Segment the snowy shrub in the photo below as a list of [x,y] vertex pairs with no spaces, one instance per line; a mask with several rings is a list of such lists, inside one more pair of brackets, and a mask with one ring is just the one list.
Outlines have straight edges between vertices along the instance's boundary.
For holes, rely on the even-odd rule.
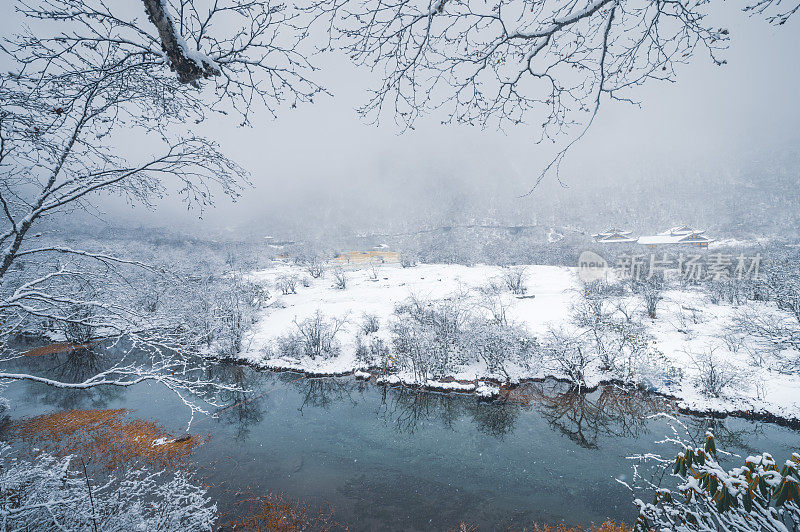
[[334,282],[334,288],[342,290],[346,290],[348,281],[345,271],[341,268],[337,268],[333,270]]
[[706,290],[712,303],[717,304],[725,302],[736,305],[742,304],[753,297],[754,290],[752,281],[748,279],[738,279],[735,277],[728,277],[715,280],[710,280],[705,285]]
[[737,354],[744,345],[745,343],[745,336],[739,332],[730,330],[727,330],[717,336],[727,349],[733,354]]
[[640,368],[643,360],[651,358],[653,354],[650,348],[653,339],[647,334],[645,326],[638,322],[619,319],[615,316],[606,323],[606,340],[603,345],[603,352],[598,352],[602,364],[611,369],[616,369],[619,377],[623,380],[638,383],[641,377]]
[[746,312],[738,315],[735,320],[735,327],[750,340],[748,351],[753,361],[759,366],[763,365],[768,358],[772,362],[777,372],[794,372],[800,369],[800,325],[793,318],[767,313]]
[[587,298],[580,301],[573,305],[572,309],[572,318],[575,324],[581,327],[594,328],[602,327],[603,323],[609,319],[611,313],[609,310],[609,302],[601,298]]
[[320,278],[324,274],[325,268],[323,263],[316,260],[312,260],[307,262],[305,266],[306,271],[312,278],[316,279]]
[[581,387],[586,386],[585,375],[590,364],[594,361],[595,357],[590,346],[588,346],[583,336],[577,333],[571,333],[560,330],[551,329],[542,345],[543,361],[547,369],[556,374],[565,376],[574,386]]
[[657,306],[659,302],[663,299],[664,280],[662,275],[655,274],[648,279],[635,280],[633,283],[633,290],[643,298],[647,314],[650,318],[655,319]]
[[159,308],[161,299],[164,294],[158,285],[154,283],[146,283],[139,291],[139,296],[138,307],[145,311],[147,314],[155,314]]
[[683,380],[684,373],[682,369],[676,366],[663,352],[653,349],[649,349],[628,356],[621,362],[618,374],[623,381],[649,391],[661,391],[666,388],[675,390]]
[[346,323],[346,319],[328,319],[318,310],[313,316],[301,322],[294,321],[297,330],[278,339],[278,348],[281,355],[297,358],[308,357],[312,359],[321,358],[325,359],[339,356],[340,346],[336,337],[342,326]]
[[188,279],[180,288],[180,295],[170,299],[170,305],[161,311],[173,313],[180,323],[180,337],[175,340],[185,347],[195,347],[206,350],[210,350],[221,356],[232,356],[240,350],[243,336],[252,324],[255,314],[255,310],[268,295],[259,285],[245,280],[240,274],[230,274],[219,277],[211,275]]
[[675,314],[676,325],[678,331],[691,336],[693,333],[691,325],[698,325],[704,318],[704,311],[696,307],[692,307],[681,305]]
[[379,319],[376,315],[364,313],[362,317],[361,332],[365,335],[369,335],[378,332],[380,327],[380,323]]
[[627,382],[638,383],[642,376],[639,371],[642,367],[642,360],[648,357],[648,350],[651,339],[642,323],[635,319],[623,301],[613,301],[610,296],[623,293],[620,286],[596,281],[591,283],[585,283],[582,289],[583,298],[572,307],[572,322],[586,332],[584,340],[586,349],[590,349],[597,360],[602,371],[616,372],[618,378]]
[[386,366],[386,360],[389,355],[389,351],[388,346],[384,340],[376,335],[380,327],[380,323],[378,317],[374,315],[364,313],[362,319],[356,339],[356,357],[363,366],[369,367],[378,364],[382,366]]
[[60,460],[44,453],[28,460],[14,456],[7,444],[0,444],[0,513],[3,519],[3,529],[48,531],[71,530],[97,530],[126,532],[132,530],[159,530],[212,531],[216,518],[216,506],[211,503],[204,488],[192,483],[187,475],[179,470],[173,474],[135,470],[127,471],[122,478],[110,478],[97,483],[67,457]]
[[418,262],[416,257],[406,253],[400,254],[400,263],[402,268],[408,268],[416,266]]
[[452,366],[464,362],[463,354],[456,349],[463,326],[467,319],[467,311],[461,301],[425,301],[412,297],[405,303],[397,306],[395,310],[396,319],[392,327],[394,345],[397,356],[406,361],[418,381],[425,382],[430,374],[435,377],[444,377]]
[[800,323],[800,264],[797,257],[787,257],[773,260],[763,273],[761,282],[768,297],[777,304],[779,308],[792,314],[796,320]]
[[356,338],[356,358],[363,366],[368,367],[379,365],[385,368],[388,366],[390,354],[388,345],[383,339],[375,335],[358,335]]
[[729,388],[742,381],[739,375],[730,364],[720,359],[715,353],[714,349],[709,348],[699,354],[691,353],[687,353],[692,360],[697,373],[695,380],[701,392],[712,397],[719,397]]
[[245,288],[235,281],[219,292],[216,303],[216,310],[214,317],[216,324],[215,338],[213,344],[218,354],[222,356],[233,356],[241,350],[241,344],[244,334],[252,324],[252,313],[251,302]]
[[392,327],[394,350],[399,364],[411,370],[417,380],[423,382],[430,377],[439,378],[444,377],[458,367],[471,362],[484,361],[491,372],[500,377],[509,377],[505,366],[510,362],[525,364],[538,352],[536,341],[523,328],[496,323],[495,319],[489,320],[478,314],[464,297],[454,297],[449,299],[428,301],[412,297],[406,302],[396,307]]
[[506,381],[510,381],[511,377],[507,370],[507,363],[514,363],[526,367],[539,355],[539,349],[538,342],[524,328],[514,325],[503,325],[482,320],[472,320],[467,330],[466,347],[469,351],[476,353],[479,360],[483,360],[491,373],[496,376],[504,376]]
[[284,295],[295,294],[298,281],[298,277],[294,275],[281,275],[276,278],[275,282],[275,286],[276,290],[280,291]]
[[507,311],[513,302],[497,282],[490,282],[478,288],[478,306],[488,311],[492,317],[493,321],[499,325],[507,325]]
[[641,497],[634,500],[639,512],[633,531],[668,530],[688,532],[711,532],[723,530],[740,532],[753,531],[783,532],[800,529],[800,472],[800,454],[795,453],[780,466],[769,453],[763,453],[748,457],[738,466],[731,469],[724,468],[718,461],[718,453],[713,433],[707,432],[703,445],[695,445],[687,437],[681,437],[677,429],[666,441],[677,445],[680,449],[675,458],[665,457],[652,453],[637,458],[645,464],[653,464],[652,476],[642,474],[639,467],[634,469],[633,481],[635,490],[647,491],[653,502],[647,504]]
[[374,281],[378,281],[379,277],[378,272],[378,268],[377,264],[374,263],[370,265],[369,280]]
[[526,269],[523,267],[513,267],[508,269],[503,273],[502,277],[507,289],[516,295],[524,295],[527,290],[524,286],[526,275]]
[[601,370],[609,371],[614,369],[619,352],[616,345],[606,345],[608,333],[612,325],[612,313],[608,308],[608,302],[602,297],[587,297],[575,304],[572,309],[572,320],[578,326],[586,330],[593,349],[600,360]]

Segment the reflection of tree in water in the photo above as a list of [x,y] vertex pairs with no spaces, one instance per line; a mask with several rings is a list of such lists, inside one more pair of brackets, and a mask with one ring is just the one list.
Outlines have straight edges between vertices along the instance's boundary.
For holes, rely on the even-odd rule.
[[623,437],[636,436],[647,431],[647,417],[653,414],[673,410],[671,402],[664,398],[636,389],[627,389],[612,385],[604,386],[588,394],[561,382],[549,380],[544,382],[527,384],[509,391],[506,395],[506,401],[535,405],[547,421],[554,427],[580,446],[592,449],[597,447],[597,438],[602,435]]
[[220,407],[216,414],[216,418],[222,422],[236,427],[237,431],[234,437],[238,440],[246,440],[252,426],[259,423],[263,417],[263,411],[259,385],[266,379],[266,374],[238,364],[222,363],[209,366],[207,376],[212,380],[236,386],[237,390],[220,390],[214,398]]
[[401,387],[383,387],[380,406],[377,413],[379,418],[392,425],[398,432],[414,434],[422,421],[439,419],[446,428],[453,429],[453,423],[462,410],[457,399],[416,389]]
[[504,401],[489,403],[481,401],[475,401],[470,404],[468,409],[477,427],[480,431],[492,436],[502,439],[506,435],[512,432],[520,412],[523,405]]
[[377,414],[399,432],[413,434],[419,428],[421,423],[428,421],[438,421],[447,429],[453,430],[456,422],[461,416],[468,416],[473,420],[480,431],[493,436],[501,438],[512,431],[520,409],[518,404],[495,402],[490,403],[481,401],[470,395],[449,395],[402,387],[385,387],[382,392],[382,400]]
[[[101,346],[87,348],[38,356],[23,356],[18,359],[17,366],[21,372],[33,373],[64,382],[81,382],[110,367],[115,357],[114,350]],[[120,398],[124,393],[124,389],[114,386],[99,386],[81,390],[77,389],[57,388],[43,383],[26,382],[26,394],[31,400],[65,409],[104,408],[111,401]]]
[[308,406],[326,409],[332,404],[346,400],[355,405],[357,403],[353,396],[353,392],[358,391],[362,391],[364,386],[362,382],[346,379],[329,377],[317,378],[307,377],[295,381],[295,385],[303,396],[303,402],[299,409],[302,412],[304,408]]
[[[738,449],[744,450],[752,454],[760,454],[764,451],[751,446],[747,443],[749,439],[755,436],[764,434],[764,424],[753,422],[748,423],[725,419],[710,417],[703,417],[687,416],[681,419],[688,431],[691,440],[697,442],[704,442],[706,432],[711,431],[714,435],[715,440],[719,449],[727,450]],[[734,428],[733,425],[739,425],[739,428]]]

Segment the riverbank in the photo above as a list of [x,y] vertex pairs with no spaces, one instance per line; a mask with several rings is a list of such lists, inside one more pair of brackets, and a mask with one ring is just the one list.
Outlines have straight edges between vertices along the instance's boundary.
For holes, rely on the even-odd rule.
[[[374,316],[378,328],[367,338],[388,348],[390,361],[394,324],[403,319],[395,309],[412,297],[426,302],[459,302],[467,298],[479,312],[489,312],[478,299],[487,283],[500,282],[508,269],[494,266],[427,265],[405,268],[398,265],[381,265],[343,270],[347,287],[337,289],[332,271],[316,279],[309,276],[302,266],[277,262],[273,268],[254,272],[250,278],[271,291],[271,296],[245,340],[237,359],[264,369],[298,371],[312,376],[351,375],[362,378],[372,377],[380,384],[413,386],[435,391],[473,393],[486,398],[498,397],[502,387],[545,378],[568,379],[570,375],[557,365],[535,357],[507,361],[500,370],[479,359],[451,365],[444,375],[422,377],[408,366],[380,364],[359,355],[364,345],[363,316]],[[648,348],[632,375],[603,369],[597,357],[587,363],[582,372],[583,384],[592,390],[602,383],[624,382],[676,399],[679,408],[687,412],[764,419],[796,427],[800,419],[800,377],[767,364],[755,365],[748,337],[735,346],[727,337],[741,314],[751,313],[785,319],[783,313],[769,303],[749,301],[740,305],[714,304],[703,290],[696,287],[665,289],[654,320],[647,316],[642,301],[627,293],[614,300],[642,327]],[[582,288],[575,268],[533,265],[524,267],[524,294],[502,293],[505,318],[539,340],[556,330],[584,333],[575,323],[575,308],[581,304]],[[280,350],[280,339],[296,333],[303,322],[319,315],[336,323],[335,356],[317,357],[290,355]],[[702,388],[709,362],[726,373],[727,383],[713,394]],[[295,279],[295,293],[282,294],[276,287],[285,279]]]

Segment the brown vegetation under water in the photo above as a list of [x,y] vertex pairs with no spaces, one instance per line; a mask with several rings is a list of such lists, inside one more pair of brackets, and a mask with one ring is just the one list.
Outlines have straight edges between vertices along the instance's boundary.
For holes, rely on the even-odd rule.
[[[524,527],[520,529],[508,527],[508,532],[631,532],[631,528],[621,523],[616,523],[612,521],[607,521],[599,526],[592,526],[587,528],[575,527],[570,527],[562,524],[556,525],[541,525],[535,524],[531,527]],[[456,530],[454,529],[450,532],[479,532],[479,527],[461,522]]]
[[332,509],[328,512],[320,510],[313,510],[304,502],[287,499],[280,495],[271,494],[266,496],[254,497],[240,501],[236,505],[242,505],[243,509],[238,516],[222,524],[221,530],[231,530],[249,532],[273,531],[277,532],[312,531],[327,532],[334,530],[347,530],[347,528],[336,523],[332,518]]
[[132,462],[163,468],[180,465],[202,441],[198,435],[175,438],[162,427],[150,421],[128,417],[129,411],[125,409],[89,409],[56,412],[14,422],[10,427],[10,437],[21,440],[58,456],[73,455],[107,471]]
[[41,356],[54,354],[67,353],[84,349],[87,349],[96,344],[89,343],[78,344],[67,342],[63,342],[59,343],[54,343],[32,349],[22,353],[22,356]]

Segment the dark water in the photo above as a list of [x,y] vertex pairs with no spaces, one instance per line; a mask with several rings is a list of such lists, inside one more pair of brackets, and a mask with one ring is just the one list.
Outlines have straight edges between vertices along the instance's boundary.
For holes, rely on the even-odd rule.
[[[237,490],[251,493],[276,492],[335,509],[335,518],[356,530],[446,530],[464,519],[488,531],[538,522],[586,525],[610,518],[631,523],[635,517],[631,492],[613,479],[630,477],[632,462],[625,457],[651,451],[670,451],[653,444],[670,430],[666,420],[647,418],[651,414],[673,408],[663,399],[610,387],[587,394],[574,393],[555,381],[525,385],[505,401],[486,403],[469,396],[432,394],[377,386],[348,378],[308,379],[295,374],[262,372],[230,364],[213,370],[211,377],[245,386],[249,393],[225,393],[217,399],[227,406],[215,418],[197,417],[190,431],[212,436],[196,453],[196,460],[223,512],[233,512]],[[163,386],[143,384],[129,389],[109,388],[84,392],[62,391],[31,383],[14,383],[5,388],[1,394],[10,399],[12,419],[70,408],[130,408],[136,416],[160,422],[179,435],[185,429],[189,411]],[[780,460],[800,445],[800,433],[779,427],[733,419],[714,421],[683,417],[683,421],[700,437],[711,424],[721,447],[743,455],[768,450]],[[27,362],[48,373],[75,381],[86,371],[85,356],[50,356]]]

